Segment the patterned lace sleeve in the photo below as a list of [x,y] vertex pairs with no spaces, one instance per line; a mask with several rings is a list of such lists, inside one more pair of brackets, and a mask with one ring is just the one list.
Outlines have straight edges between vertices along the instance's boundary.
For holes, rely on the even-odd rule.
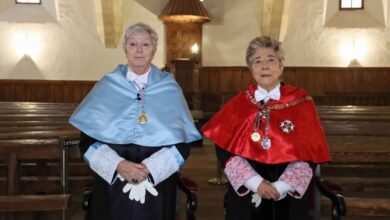
[[247,194],[250,190],[248,189],[243,192],[239,192],[238,189],[243,186],[244,186],[245,182],[250,179],[250,178],[258,175],[256,171],[252,168],[248,161],[243,158],[238,156],[233,156],[235,157],[230,158],[228,162],[226,164],[224,171],[227,176],[228,179],[234,189],[239,196],[243,196]]
[[286,168],[284,172],[280,177],[279,180],[291,186],[294,190],[294,192],[289,192],[290,195],[296,198],[300,198],[303,196],[307,189],[310,183],[313,173],[312,175],[312,170],[307,162],[301,161],[296,161],[298,162],[293,162],[289,164]]

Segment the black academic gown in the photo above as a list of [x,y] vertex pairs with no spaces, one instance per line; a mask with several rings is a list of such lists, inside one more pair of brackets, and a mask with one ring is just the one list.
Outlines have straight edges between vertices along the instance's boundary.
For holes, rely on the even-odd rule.
[[[167,179],[156,186],[155,187],[158,192],[158,196],[154,196],[146,191],[145,204],[128,199],[129,193],[123,193],[122,190],[126,183],[118,180],[112,185],[110,185],[95,173],[90,210],[90,219],[95,220],[174,220],[175,216],[178,173],[175,173]],[[119,144],[108,144],[112,149],[116,151],[119,155],[127,160],[138,163],[163,147],[147,147],[131,144],[117,145]],[[80,139],[80,148],[83,155],[90,145],[97,141],[96,140],[82,133]],[[187,144],[175,144],[184,159],[188,157],[190,149]]]
[[[253,193],[249,193],[244,196],[238,196],[231,185],[228,183],[228,189],[225,195],[224,204],[226,211],[226,220],[307,220],[312,219],[310,216],[312,207],[310,207],[309,197],[307,192],[301,199],[295,199],[288,195],[283,199],[278,201],[263,199],[260,205],[256,208],[254,204],[251,201]],[[289,163],[273,164],[273,165],[261,163],[246,159],[254,169],[258,173],[265,179],[269,180],[271,182],[277,181]],[[216,146],[216,152],[218,159],[221,163],[223,168],[227,160],[234,155]],[[238,189],[246,192],[247,189],[244,186]]]

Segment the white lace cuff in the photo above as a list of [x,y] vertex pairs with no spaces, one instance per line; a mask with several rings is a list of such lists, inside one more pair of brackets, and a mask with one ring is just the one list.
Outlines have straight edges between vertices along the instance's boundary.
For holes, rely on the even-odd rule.
[[113,150],[106,144],[103,144],[99,142],[96,142],[90,146],[84,156],[85,161],[89,164],[90,168],[111,185],[117,178],[113,179],[118,163],[125,159],[121,157]]
[[233,156],[226,164],[224,171],[230,183],[235,191],[239,196],[243,196],[249,193],[250,189],[248,188],[244,190],[246,191],[239,191],[239,189],[243,186],[245,186],[245,183],[253,177],[258,176],[260,175],[251,167],[251,166],[246,159],[243,158],[238,156]]
[[307,189],[310,183],[312,176],[312,170],[307,162],[301,161],[297,161],[289,164],[286,168],[282,175],[279,177],[279,181],[282,181],[287,184],[293,188],[293,190],[289,192],[288,193],[295,198],[300,198],[303,196]]
[[169,177],[174,173],[177,172],[184,163],[184,160],[174,144],[172,147],[165,147],[156,152],[149,157],[143,160],[142,163],[146,165],[153,179],[154,186],[163,181]]

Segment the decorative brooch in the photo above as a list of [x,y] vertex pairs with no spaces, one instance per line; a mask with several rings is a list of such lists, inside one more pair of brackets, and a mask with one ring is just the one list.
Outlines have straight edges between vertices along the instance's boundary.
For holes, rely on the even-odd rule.
[[291,123],[293,122],[289,120],[285,120],[281,122],[280,127],[283,132],[287,134],[288,134],[293,131],[294,131],[294,127],[295,127],[293,123]]

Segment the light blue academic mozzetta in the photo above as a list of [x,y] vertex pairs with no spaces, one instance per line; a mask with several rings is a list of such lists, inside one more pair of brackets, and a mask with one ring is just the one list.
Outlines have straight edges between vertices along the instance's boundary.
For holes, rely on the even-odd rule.
[[175,80],[172,74],[159,70],[156,66],[152,65],[148,83],[144,89],[144,110],[148,119],[146,123],[141,124],[138,119],[141,113],[141,103],[137,98],[137,89],[135,83],[126,79],[127,65],[119,65],[113,72],[105,75],[94,87],[75,110],[69,121],[74,126],[89,136],[102,142],[114,144],[135,144],[150,147],[157,147],[167,145],[173,145],[179,143],[189,143],[201,139],[201,135],[194,125],[193,120],[183,95],[181,89]]

